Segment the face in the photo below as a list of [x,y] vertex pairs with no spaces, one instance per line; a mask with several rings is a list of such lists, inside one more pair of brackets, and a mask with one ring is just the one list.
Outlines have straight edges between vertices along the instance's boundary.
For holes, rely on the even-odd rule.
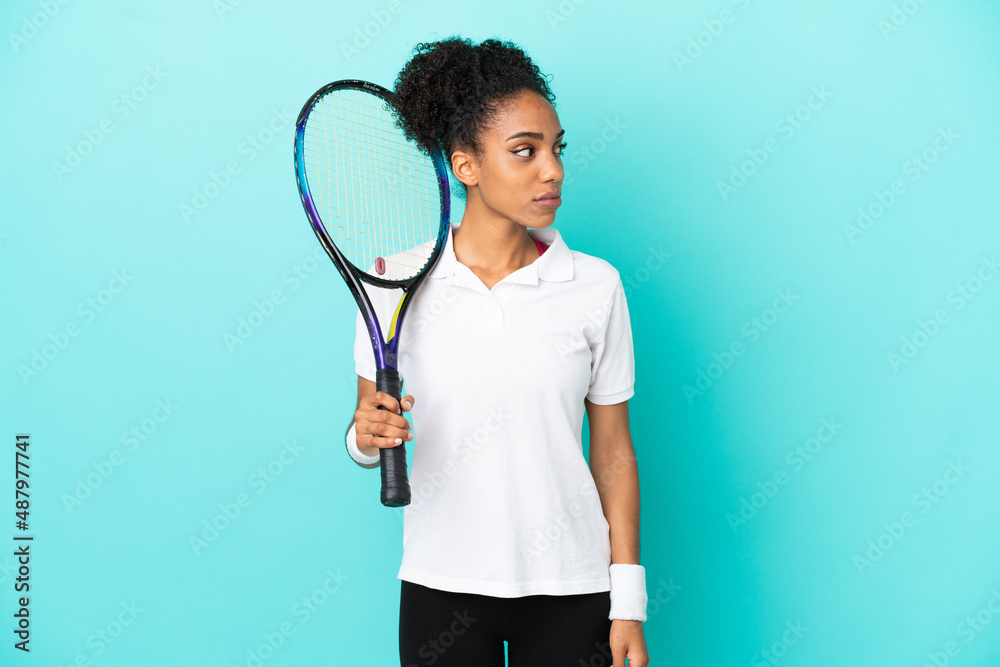
[[483,213],[502,217],[527,227],[546,227],[552,224],[561,199],[562,182],[564,177],[561,154],[565,145],[562,141],[564,131],[550,102],[533,91],[524,91],[500,110],[493,125],[480,136],[483,154],[478,160],[471,153],[467,154],[468,161],[461,170],[463,182],[469,185],[469,204],[483,207]]

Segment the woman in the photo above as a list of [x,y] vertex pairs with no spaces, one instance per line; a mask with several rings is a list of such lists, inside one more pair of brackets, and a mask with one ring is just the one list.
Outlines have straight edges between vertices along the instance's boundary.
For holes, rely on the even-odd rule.
[[[398,402],[374,388],[375,364],[360,315],[355,348],[359,400],[346,442],[352,457],[364,467],[377,467],[379,449],[396,446],[420,433],[410,473],[413,501],[405,508],[399,630],[401,666],[503,667],[506,640],[511,667],[583,665],[648,665],[642,622],[646,619],[645,574],[639,563],[639,496],[637,468],[628,425],[627,399],[633,395],[634,364],[628,311],[619,274],[608,262],[569,249],[552,225],[561,199],[563,134],[546,80],[524,52],[510,42],[453,39],[418,45],[395,83],[397,121],[412,141],[441,148],[467,202],[460,225],[453,224],[441,257],[417,293],[401,335],[399,370],[411,391]],[[387,321],[398,294],[376,289],[372,296],[380,321]],[[581,433],[584,410],[590,423],[590,463],[582,456]],[[415,430],[401,412],[411,412]]]

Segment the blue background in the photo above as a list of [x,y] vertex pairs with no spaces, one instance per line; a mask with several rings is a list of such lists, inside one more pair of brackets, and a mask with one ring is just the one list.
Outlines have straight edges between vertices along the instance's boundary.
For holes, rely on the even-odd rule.
[[[626,280],[637,362],[636,393],[629,406],[642,486],[642,555],[651,600],[645,630],[654,665],[987,665],[1000,655],[1000,540],[998,535],[1000,278],[988,267],[999,255],[1000,9],[995,2],[597,2],[295,2],[43,2],[4,2],[0,254],[2,345],[0,436],[8,463],[0,498],[13,537],[14,435],[31,435],[31,655],[12,649],[15,558],[0,555],[2,664],[185,665],[264,665],[395,664],[402,512],[378,505],[378,474],[352,464],[341,440],[355,403],[354,303],[308,227],[294,184],[292,119],[315,88],[337,78],[362,78],[389,86],[415,43],[457,34],[515,40],[550,74],[567,143],[565,202],[555,222],[570,247],[609,260]],[[283,626],[292,630],[275,651],[259,650]]]

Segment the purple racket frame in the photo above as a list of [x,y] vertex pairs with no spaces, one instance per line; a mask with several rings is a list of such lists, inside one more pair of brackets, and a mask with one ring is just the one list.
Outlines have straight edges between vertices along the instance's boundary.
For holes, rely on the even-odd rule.
[[[450,227],[450,194],[448,177],[443,156],[439,149],[422,147],[422,151],[429,156],[436,172],[441,200],[440,224],[434,248],[422,270],[415,276],[406,280],[390,280],[371,275],[355,267],[339,250],[324,226],[310,192],[303,153],[305,128],[309,115],[317,101],[332,90],[355,89],[375,95],[392,107],[394,94],[388,89],[367,81],[349,79],[332,82],[317,90],[304,105],[297,119],[294,153],[297,184],[303,206],[314,232],[354,296],[366,324],[376,363],[376,390],[388,393],[398,401],[402,394],[402,384],[398,369],[398,346],[403,322],[413,296],[439,258],[447,238]],[[405,443],[393,447],[379,449],[382,485],[380,498],[383,506],[398,507],[409,504],[411,496],[407,472]],[[374,308],[361,282],[380,288],[400,289],[404,292],[390,326],[388,342],[383,335]]]

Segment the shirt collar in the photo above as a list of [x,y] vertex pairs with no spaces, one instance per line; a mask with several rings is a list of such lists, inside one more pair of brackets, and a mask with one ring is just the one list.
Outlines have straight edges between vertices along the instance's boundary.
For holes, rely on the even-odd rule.
[[[550,228],[528,229],[528,236],[545,244],[550,247],[532,263],[515,271],[504,278],[502,282],[535,285],[541,280],[552,282],[560,282],[573,279],[573,261],[572,252],[565,243],[557,229]],[[454,251],[453,235],[461,226],[457,223],[450,223],[450,229],[440,258],[428,275],[428,279],[447,279],[450,284],[472,287],[482,286],[482,282],[468,267],[458,262]]]

